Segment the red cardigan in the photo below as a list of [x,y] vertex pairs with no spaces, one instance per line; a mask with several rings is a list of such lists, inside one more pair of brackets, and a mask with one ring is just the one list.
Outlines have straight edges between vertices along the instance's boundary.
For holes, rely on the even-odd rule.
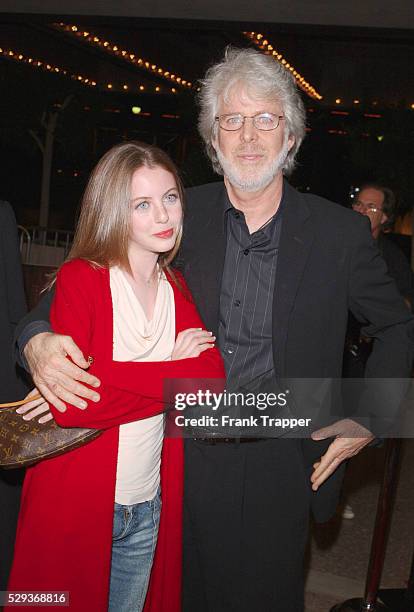
[[[74,260],[64,265],[58,273],[55,296],[51,313],[52,328],[57,332],[70,335],[85,354],[93,357],[94,361],[90,369],[102,382],[99,392],[102,399],[97,403],[90,402],[85,411],[68,404],[65,414],[50,406],[58,425],[99,428],[106,431],[97,439],[77,449],[29,468],[24,483],[12,571],[8,586],[9,590],[70,591],[70,610],[74,612],[104,612],[108,605],[108,599],[119,425],[159,413],[164,410],[163,381],[167,378],[224,378],[224,369],[218,349],[209,349],[196,358],[162,362],[116,362],[112,360],[113,336],[113,316],[108,269],[95,269],[86,261]],[[162,509],[158,541],[145,612],[179,612],[181,589],[183,467],[183,446],[180,438],[165,438],[161,465]],[[189,327],[204,327],[180,275],[184,293],[169,279],[174,292],[177,333]]]

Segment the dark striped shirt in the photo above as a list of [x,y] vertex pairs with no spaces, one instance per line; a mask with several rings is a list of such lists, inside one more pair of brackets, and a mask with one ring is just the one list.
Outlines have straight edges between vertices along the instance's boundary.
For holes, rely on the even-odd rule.
[[226,197],[225,214],[227,237],[226,253],[221,287],[218,343],[224,359],[227,376],[227,388],[235,388],[246,384],[273,369],[272,344],[272,309],[274,286],[283,211],[283,198],[276,214],[265,226],[250,234],[243,213],[233,207]]

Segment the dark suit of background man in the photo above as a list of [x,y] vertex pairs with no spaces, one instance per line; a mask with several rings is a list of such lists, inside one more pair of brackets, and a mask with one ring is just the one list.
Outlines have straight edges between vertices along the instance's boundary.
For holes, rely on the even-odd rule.
[[[23,284],[16,222],[12,207],[6,202],[0,200],[0,403],[21,399],[26,389],[17,376],[12,349],[13,337],[16,326],[26,311],[26,305]],[[21,470],[5,471],[0,469],[0,590],[5,590],[13,553],[15,532],[20,501],[21,485],[23,475]]]
[[[293,169],[295,157],[305,133],[305,111],[293,78],[278,62],[253,50],[229,49],[223,61],[209,69],[201,89],[199,129],[216,172],[224,175],[224,181],[189,190],[180,263],[208,329],[215,333],[225,361],[229,387],[247,386],[262,375],[268,382],[287,377],[340,377],[348,308],[365,324],[365,334],[377,338],[368,368],[369,376],[408,376],[413,347],[408,331],[413,319],[396,289],[373,242],[365,218],[318,197],[297,193],[282,176]],[[373,438],[370,431],[354,421],[342,418],[310,439],[258,439],[251,436],[210,440],[200,432],[198,439],[186,441],[184,577],[184,608],[186,612],[299,612],[303,610],[303,562],[310,506],[317,520],[327,520],[334,511],[341,482],[343,460],[355,454]],[[74,403],[80,401],[71,393],[90,398],[92,393],[70,379],[93,381],[62,357],[67,352],[81,365],[79,354],[69,338],[32,332],[41,330],[39,319],[47,319],[47,303],[22,325],[20,344],[28,361],[36,381],[48,400],[61,405],[58,396]],[[387,408],[392,413],[397,409],[397,402]],[[377,406],[371,406],[372,418]]]

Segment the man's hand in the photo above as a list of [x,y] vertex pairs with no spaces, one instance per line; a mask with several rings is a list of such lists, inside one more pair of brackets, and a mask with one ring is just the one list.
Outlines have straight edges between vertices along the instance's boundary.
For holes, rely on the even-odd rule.
[[[49,409],[49,404],[45,401],[43,397],[40,397],[31,401],[16,409],[16,413],[20,415],[24,415],[22,418],[26,421],[32,420],[32,419],[42,415],[38,420],[38,423],[43,424],[53,419],[53,416]],[[26,397],[25,399],[38,395],[39,392],[36,386]]]
[[[65,401],[81,409],[85,409],[87,405],[83,398],[94,401],[99,401],[100,397],[98,393],[86,387],[82,382],[97,388],[101,384],[98,378],[84,371],[90,366],[71,337],[47,332],[38,334],[29,340],[24,350],[24,354],[28,364],[34,383],[46,401],[62,412],[66,411]],[[69,356],[72,361],[67,358]]]
[[321,457],[320,461],[313,465],[314,471],[311,477],[312,489],[316,492],[319,487],[337,468],[343,461],[357,454],[368,444],[375,438],[370,431],[361,425],[350,419],[343,419],[330,426],[320,429],[312,433],[311,438],[317,441],[336,436],[335,440],[330,444],[325,454]]

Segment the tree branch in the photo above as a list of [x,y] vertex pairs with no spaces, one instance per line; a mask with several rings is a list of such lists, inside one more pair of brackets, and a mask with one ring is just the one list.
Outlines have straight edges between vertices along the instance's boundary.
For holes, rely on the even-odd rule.
[[44,145],[37,133],[35,132],[31,129],[29,129],[29,132],[34,139],[38,145],[42,153],[44,154]]

